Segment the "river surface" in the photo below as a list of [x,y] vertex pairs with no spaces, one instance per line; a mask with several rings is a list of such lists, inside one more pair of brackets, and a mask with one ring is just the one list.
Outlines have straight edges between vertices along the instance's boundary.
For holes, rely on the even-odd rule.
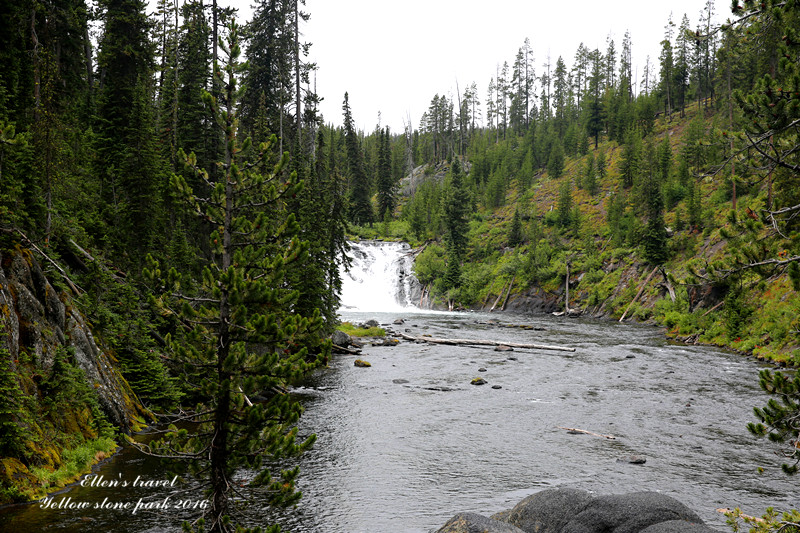
[[[605,494],[646,490],[663,492],[684,502],[718,530],[729,530],[716,508],[740,506],[746,513],[758,515],[771,505],[781,509],[799,506],[796,480],[781,475],[774,447],[749,435],[745,426],[753,420],[752,407],[766,402],[756,380],[760,366],[753,360],[714,349],[668,344],[659,329],[626,324],[544,316],[400,312],[388,314],[344,312],[342,318],[356,322],[371,318],[412,335],[485,339],[575,347],[575,353],[537,350],[496,351],[492,349],[402,342],[396,346],[365,346],[360,357],[372,363],[370,368],[353,367],[355,356],[338,355],[296,391],[307,409],[300,422],[300,434],[317,433],[317,444],[299,461],[301,472],[298,483],[304,495],[297,509],[274,513],[257,502],[242,508],[253,522],[278,521],[285,530],[310,533],[425,532],[437,529],[458,511],[490,514],[510,507],[529,494],[551,487],[578,487]],[[78,486],[55,497],[79,502],[126,501],[168,502],[168,509],[87,510],[43,509],[39,503],[0,509],[0,528],[7,531],[95,531],[148,532],[175,531],[192,512],[174,509],[176,501],[203,499],[196,487],[133,488]],[[106,480],[168,479],[159,463],[128,448],[98,470]],[[558,427],[582,429],[617,439],[568,432]],[[645,465],[624,462],[632,454],[646,459]],[[481,387],[469,384],[477,376],[489,382]],[[404,318],[404,325],[391,325],[396,318]],[[500,327],[524,324],[536,328]]]

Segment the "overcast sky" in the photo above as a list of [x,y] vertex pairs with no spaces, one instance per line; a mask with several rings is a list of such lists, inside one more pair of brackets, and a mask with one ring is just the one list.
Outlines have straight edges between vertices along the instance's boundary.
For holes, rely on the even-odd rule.
[[[312,18],[300,27],[304,41],[312,43],[310,59],[318,64],[317,91],[324,99],[320,109],[327,123],[341,124],[343,95],[347,91],[357,127],[370,131],[380,122],[400,134],[409,115],[414,129],[419,126],[420,118],[436,93],[457,99],[456,86],[463,92],[465,87],[475,81],[484,111],[488,83],[505,60],[511,66],[526,37],[531,40],[537,75],[541,74],[549,53],[553,67],[560,55],[570,68],[579,44],[605,52],[609,35],[614,40],[618,57],[626,30],[631,33],[634,76],[641,78],[647,56],[656,65],[670,12],[677,29],[684,14],[688,15],[692,28],[696,25],[706,0],[679,0],[648,2],[640,0],[564,0],[559,2],[538,0],[307,0],[305,10]],[[715,18],[719,23],[730,17],[729,0],[714,0]],[[239,6],[244,20],[250,18],[252,0],[228,0],[230,5]]]

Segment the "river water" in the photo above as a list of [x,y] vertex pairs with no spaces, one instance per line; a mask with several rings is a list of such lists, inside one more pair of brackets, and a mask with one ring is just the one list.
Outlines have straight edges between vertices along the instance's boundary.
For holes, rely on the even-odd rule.
[[[749,514],[760,514],[769,506],[783,509],[800,505],[796,481],[781,474],[773,446],[750,436],[744,426],[753,419],[752,407],[766,402],[756,380],[760,365],[750,359],[714,349],[668,344],[658,328],[562,317],[464,313],[446,314],[400,308],[391,313],[343,311],[343,319],[358,322],[373,318],[393,329],[417,336],[471,338],[575,347],[575,352],[515,349],[512,353],[483,348],[402,342],[396,346],[365,346],[360,357],[373,365],[366,369],[353,366],[355,356],[339,355],[295,391],[307,409],[300,422],[300,434],[317,433],[316,446],[300,459],[301,472],[298,483],[304,495],[296,510],[273,511],[256,501],[241,508],[251,523],[279,522],[285,530],[310,533],[425,532],[437,529],[458,511],[490,514],[510,507],[529,494],[551,487],[579,487],[602,495],[644,490],[661,492],[681,500],[719,530],[729,530],[717,508],[739,506]],[[9,531],[96,531],[147,532],[175,531],[191,511],[174,508],[178,500],[203,500],[197,487],[76,487],[54,499],[78,502],[126,501],[167,502],[166,509],[44,509],[40,503],[0,509],[0,528]],[[128,448],[99,469],[105,480],[167,480],[160,464]],[[616,438],[571,433],[561,428],[576,428]],[[629,464],[630,455],[645,458],[646,464]],[[481,376],[489,383],[477,387],[469,382]]]

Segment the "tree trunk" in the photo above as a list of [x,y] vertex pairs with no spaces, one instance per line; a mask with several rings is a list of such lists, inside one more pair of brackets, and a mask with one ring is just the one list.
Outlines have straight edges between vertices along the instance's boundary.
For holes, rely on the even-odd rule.
[[296,115],[296,129],[297,141],[296,145],[299,147],[301,143],[301,128],[302,124],[301,109],[301,97],[300,74],[301,67],[300,60],[299,29],[299,0],[295,0],[294,4],[295,10],[294,30],[295,48],[295,65]]
[[515,343],[478,339],[453,339],[426,337],[416,337],[399,332],[399,336],[407,340],[432,343],[437,344],[454,345],[499,346],[501,345],[515,348],[532,349],[560,351],[575,352],[575,348],[553,345],[545,345],[525,343]]

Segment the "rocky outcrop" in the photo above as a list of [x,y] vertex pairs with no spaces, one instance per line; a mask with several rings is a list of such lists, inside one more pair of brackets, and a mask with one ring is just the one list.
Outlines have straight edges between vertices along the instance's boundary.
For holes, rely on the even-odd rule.
[[674,498],[655,492],[641,492],[619,495],[595,496],[584,490],[569,488],[558,488],[545,490],[527,497],[511,509],[494,514],[489,518],[473,513],[462,513],[455,516],[436,533],[508,532],[543,533],[719,533],[714,529],[706,526],[696,513]]
[[[136,421],[145,411],[121,373],[112,355],[101,348],[85,318],[72,304],[70,296],[55,289],[29,250],[19,248],[14,252],[0,255],[0,349],[6,348],[9,359],[8,363],[12,372],[17,372],[22,364],[34,378],[34,383],[52,373],[56,355],[61,353],[82,371],[89,386],[96,391],[99,404],[109,421],[127,434],[136,426]],[[25,392],[32,395],[39,393],[28,385]]]

